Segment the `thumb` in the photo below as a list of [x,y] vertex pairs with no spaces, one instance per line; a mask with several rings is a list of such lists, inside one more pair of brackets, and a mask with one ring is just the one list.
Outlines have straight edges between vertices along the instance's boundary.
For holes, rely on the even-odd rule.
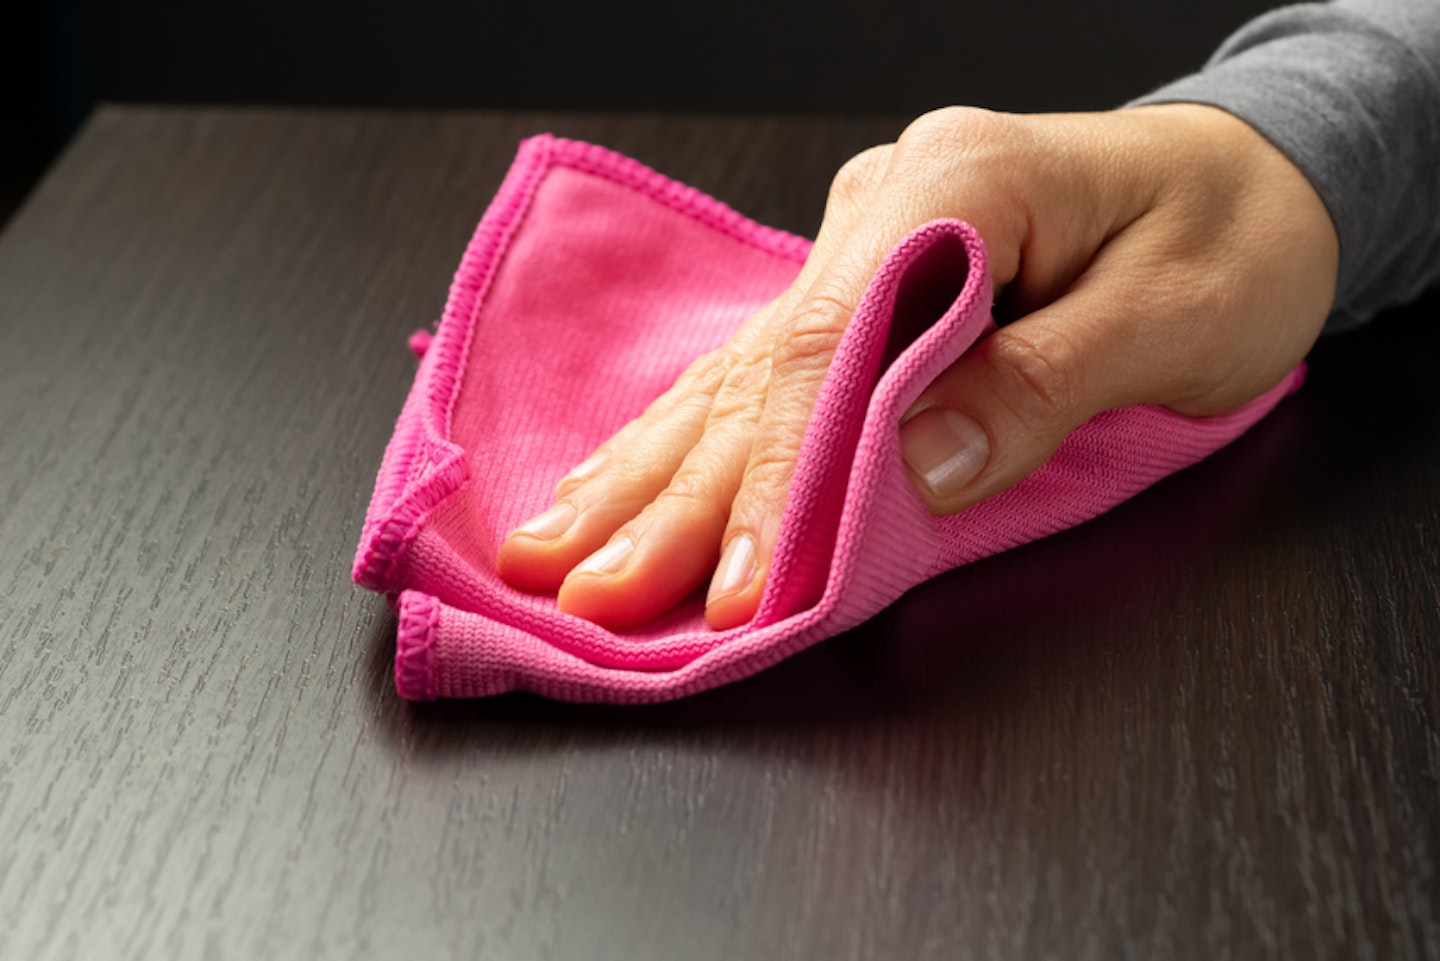
[[933,515],[956,513],[1014,485],[1045,462],[1070,432],[1096,413],[1115,405],[1134,390],[1117,390],[1119,383],[1142,366],[1115,363],[1117,332],[1114,326],[1085,322],[1075,294],[983,338],[929,386],[901,420],[900,445],[913,483]]

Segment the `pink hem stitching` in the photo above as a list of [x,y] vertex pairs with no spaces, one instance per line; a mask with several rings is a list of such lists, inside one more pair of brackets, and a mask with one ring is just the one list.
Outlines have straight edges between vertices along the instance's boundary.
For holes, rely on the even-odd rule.
[[435,675],[434,644],[442,606],[435,597],[416,591],[404,591],[401,595],[394,674],[397,691],[401,697],[412,700],[435,700],[439,694]]

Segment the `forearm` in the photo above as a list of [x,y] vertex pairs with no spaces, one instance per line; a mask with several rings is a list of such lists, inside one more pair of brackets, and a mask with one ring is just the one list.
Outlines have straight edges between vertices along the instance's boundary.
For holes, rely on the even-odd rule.
[[1407,301],[1440,279],[1440,4],[1432,0],[1342,0],[1283,8],[1252,21],[1226,41],[1203,70],[1134,101],[1132,105],[1183,101],[1210,104],[1238,116],[1267,137],[1306,174],[1329,211],[1340,240],[1340,271],[1327,331],[1355,327],[1386,306]]

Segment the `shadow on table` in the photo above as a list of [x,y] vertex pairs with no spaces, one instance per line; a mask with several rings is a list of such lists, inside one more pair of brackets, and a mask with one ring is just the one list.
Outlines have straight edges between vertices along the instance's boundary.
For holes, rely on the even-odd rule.
[[[820,731],[928,720],[945,714],[947,724],[1008,724],[1034,699],[1089,684],[1102,670],[1115,698],[1152,683],[1144,674],[1172,633],[1171,625],[1194,610],[1194,591],[1207,591],[1234,552],[1258,553],[1247,569],[1270,563],[1266,552],[1293,552],[1297,542],[1325,534],[1314,530],[1373,495],[1389,474],[1417,456],[1434,457],[1440,402],[1425,365],[1440,346],[1440,325],[1387,320],[1376,329],[1333,339],[1315,351],[1308,387],[1230,447],[1143,493],[1100,519],[929,581],[863,626],[811,648],[750,679],[675,702],[646,706],[574,705],[518,693],[485,700],[408,704],[396,698],[391,680],[394,618],[379,626],[371,644],[371,690],[392,737],[416,751],[445,753],[512,749],[521,730],[526,750],[576,743],[733,737],[748,732]],[[1440,299],[1430,298],[1410,310],[1433,315]],[[1350,439],[1337,445],[1336,430]]]

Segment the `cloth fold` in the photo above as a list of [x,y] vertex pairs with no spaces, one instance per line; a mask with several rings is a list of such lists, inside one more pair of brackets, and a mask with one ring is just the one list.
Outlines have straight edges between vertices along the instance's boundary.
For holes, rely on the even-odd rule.
[[700,592],[649,625],[617,633],[557,611],[553,597],[516,591],[495,574],[495,553],[511,529],[548,506],[558,479],[665,390],[695,357],[721,346],[744,321],[792,283],[809,251],[809,241],[747,220],[718,201],[605,148],[544,135],[526,140],[463,257],[434,337],[410,340],[421,364],[380,469],[353,568],[357,584],[389,595],[398,606],[396,686],[405,698],[476,697],[523,689],[561,700],[637,703],[675,698],[740,679],[869,618],[921,581],[955,567],[1077,524],[1230,442],[1300,384],[1303,367],[1239,411],[1217,418],[1188,418],[1142,405],[1105,412],[1076,430],[1042,468],[1008,492],[951,518],[933,518],[912,489],[899,451],[898,419],[930,381],[994,327],[984,245],[972,227],[952,219],[925,224],[897,245],[874,275],[835,354],[802,443],[766,591],[754,621],[724,632],[706,626]]

